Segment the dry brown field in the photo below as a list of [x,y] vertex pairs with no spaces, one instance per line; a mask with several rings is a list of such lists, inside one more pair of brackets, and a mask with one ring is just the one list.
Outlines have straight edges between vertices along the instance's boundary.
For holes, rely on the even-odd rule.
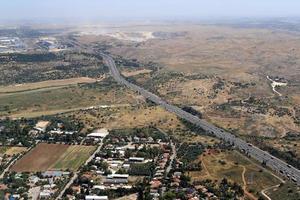
[[96,82],[96,79],[94,79],[86,77],[80,77],[78,78],[72,78],[68,79],[54,80],[44,81],[32,83],[27,83],[15,85],[3,86],[0,87],[0,94],[3,93],[12,93],[26,91],[41,89],[45,88],[58,87],[64,86],[77,84],[80,83],[91,83]]
[[11,171],[22,172],[33,172],[51,170],[67,170],[65,169],[75,170],[79,168],[93,151],[96,147],[90,146],[71,145],[59,144],[53,144],[39,143],[36,147],[26,154],[12,166]]

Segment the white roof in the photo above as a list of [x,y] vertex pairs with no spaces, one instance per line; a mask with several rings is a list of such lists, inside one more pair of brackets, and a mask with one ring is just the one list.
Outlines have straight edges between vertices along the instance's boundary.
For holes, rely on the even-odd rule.
[[143,161],[145,159],[142,157],[130,157],[129,160],[139,160]]
[[108,200],[108,196],[102,196],[92,195],[89,195],[85,196],[85,199],[88,200]]
[[40,196],[43,197],[52,195],[49,193],[51,192],[44,191],[42,192],[40,192]]
[[96,189],[104,190],[105,188],[105,186],[103,185],[94,185],[93,188]]
[[130,176],[127,174],[111,174],[106,176],[108,177],[106,178],[127,178]]
[[110,133],[108,131],[107,129],[98,129],[100,130],[96,130],[96,131],[91,133],[86,136],[90,137],[102,137],[103,138]]

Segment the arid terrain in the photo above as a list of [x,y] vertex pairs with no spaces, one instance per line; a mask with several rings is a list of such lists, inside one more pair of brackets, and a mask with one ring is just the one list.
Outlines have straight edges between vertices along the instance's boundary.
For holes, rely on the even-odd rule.
[[[252,135],[268,137],[283,137],[290,133],[299,135],[300,129],[299,122],[300,90],[299,73],[300,52],[299,33],[291,32],[284,30],[277,30],[258,28],[235,28],[228,26],[196,25],[156,25],[158,26],[118,27],[117,31],[126,33],[135,29],[152,32],[156,37],[146,39],[139,43],[122,38],[108,37],[100,34],[96,35],[82,35],[78,40],[86,44],[105,43],[109,52],[116,56],[138,61],[140,65],[136,70],[136,74],[129,76],[140,84],[149,88],[172,103],[193,106],[203,113],[208,120],[218,125],[242,135]],[[271,81],[267,78],[268,76],[288,84],[275,87],[281,95],[272,91]],[[150,73],[140,73],[148,69],[149,62],[155,62],[160,69]],[[123,74],[128,74],[125,66]],[[133,74],[132,68],[130,74]]]
[[[38,36],[19,38],[27,44],[27,51],[0,54],[0,119],[3,153],[11,155],[12,163],[8,158],[1,169],[9,169],[9,173],[36,173],[41,171],[54,170],[67,171],[76,173],[80,170],[79,178],[72,189],[74,191],[81,187],[79,182],[89,178],[99,184],[108,173],[130,173],[130,183],[138,185],[154,166],[143,163],[148,172],[137,166],[138,176],[128,169],[112,161],[116,158],[127,161],[130,156],[138,155],[168,161],[169,157],[164,157],[166,152],[173,156],[171,140],[174,143],[178,163],[174,162],[171,167],[185,171],[190,183],[198,190],[213,187],[216,194],[222,196],[222,184],[233,184],[231,191],[240,191],[246,199],[256,199],[266,194],[274,199],[298,197],[300,189],[282,176],[243,154],[222,141],[192,126],[172,113],[146,99],[142,95],[119,84],[110,75],[109,70],[99,52],[103,52],[113,57],[120,72],[127,80],[143,87],[172,104],[184,109],[192,110],[198,116],[216,125],[283,160],[296,168],[300,168],[300,44],[299,40],[300,32],[277,28],[260,26],[251,27],[227,24],[218,25],[214,24],[152,23],[154,24],[92,25],[52,29],[48,27],[33,27],[32,32]],[[104,139],[92,138],[87,135],[103,128],[111,134]],[[104,146],[91,162],[82,168],[85,161],[103,142]],[[156,154],[157,146],[165,142],[167,135],[165,154]],[[46,122],[43,129],[35,128],[39,121]],[[66,183],[72,176],[61,179]],[[45,43],[55,44],[49,48]],[[44,35],[44,29],[48,30],[49,34]],[[141,141],[136,141],[136,136],[141,137]],[[111,193],[114,198],[121,196]],[[28,147],[34,148],[25,153]]]

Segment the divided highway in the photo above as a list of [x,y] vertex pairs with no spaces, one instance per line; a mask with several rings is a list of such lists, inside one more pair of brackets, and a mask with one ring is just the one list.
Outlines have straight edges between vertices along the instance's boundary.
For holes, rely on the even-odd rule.
[[116,81],[121,84],[124,85],[133,90],[140,93],[144,97],[161,106],[170,112],[175,113],[179,117],[184,119],[200,127],[204,130],[220,139],[230,143],[240,150],[258,161],[262,163],[264,162],[270,168],[296,183],[300,186],[300,170],[297,169],[289,165],[285,162],[271,155],[267,152],[260,149],[250,144],[226,131],[211,124],[187,112],[176,106],[169,104],[156,95],[126,80],[119,72],[112,57],[108,55],[101,53],[105,63],[109,68],[111,74]]

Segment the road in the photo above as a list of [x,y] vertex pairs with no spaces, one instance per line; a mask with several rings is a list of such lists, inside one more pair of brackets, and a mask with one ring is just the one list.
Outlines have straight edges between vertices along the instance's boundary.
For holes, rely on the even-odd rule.
[[6,172],[8,172],[11,166],[20,158],[22,158],[20,157],[24,154],[21,154],[19,155],[14,159],[11,161],[10,161],[9,165],[5,168],[0,176],[0,179],[3,179]]
[[[8,172],[12,165],[15,164],[16,161],[28,152],[32,150],[34,147],[35,146],[32,146],[29,148],[24,152],[19,154],[16,158],[11,161],[10,162],[9,164],[4,170],[0,176],[0,179],[3,179],[6,172]],[[37,142],[36,146],[38,144]]]
[[171,155],[169,159],[169,161],[170,161],[168,166],[167,167],[165,171],[165,175],[167,176],[172,168],[172,164],[174,160],[176,157],[176,148],[173,142],[171,141],[172,154]]
[[238,149],[253,158],[262,163],[264,162],[269,167],[276,172],[300,185],[300,170],[297,169],[289,165],[285,162],[254,146],[228,132],[209,123],[204,120],[197,117],[185,111],[180,108],[170,104],[156,95],[148,91],[141,87],[129,82],[120,74],[112,57],[106,54],[100,53],[105,63],[109,68],[110,72],[113,77],[118,83],[126,86],[132,90],[137,92],[141,94],[142,96],[166,109],[166,110],[175,114],[179,117],[188,121],[200,127],[207,132],[222,140],[232,144]]
[[[63,196],[66,190],[70,187],[71,187],[71,186],[78,177],[78,175],[79,171],[76,171],[69,181],[65,186],[63,189],[56,198],[56,200],[62,199]],[[103,145],[103,142],[101,142],[101,143],[94,152],[86,161],[84,165],[86,165],[90,162],[92,161],[92,160],[98,152],[100,152],[101,149]]]

